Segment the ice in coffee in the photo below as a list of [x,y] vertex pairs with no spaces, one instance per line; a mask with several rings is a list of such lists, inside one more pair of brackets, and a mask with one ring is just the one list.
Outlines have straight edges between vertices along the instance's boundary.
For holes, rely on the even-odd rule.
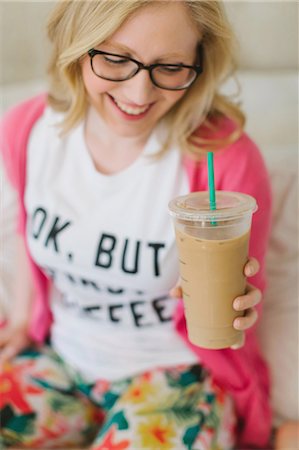
[[248,258],[248,249],[252,214],[256,209],[255,199],[248,195],[232,192],[216,191],[217,210],[213,211],[209,210],[209,198],[207,192],[194,193],[172,200],[169,205],[169,209],[174,221],[180,268],[180,272],[188,334],[190,341],[196,345],[207,348],[216,349],[225,348],[238,343],[242,337],[242,332],[233,328],[233,320],[241,314],[233,309],[234,298],[245,293],[246,280],[243,271]]

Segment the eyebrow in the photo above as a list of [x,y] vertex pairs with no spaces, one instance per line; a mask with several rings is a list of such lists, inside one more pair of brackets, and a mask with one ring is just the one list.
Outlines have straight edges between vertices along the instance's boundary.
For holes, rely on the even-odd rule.
[[[109,41],[111,42],[103,42],[102,45],[106,45],[107,47],[111,47],[111,51],[114,51],[123,55],[126,56],[139,58],[132,49],[124,45],[116,43]],[[186,56],[182,53],[174,52],[171,53],[163,54],[158,56],[160,57],[156,58],[156,62],[157,61],[170,58],[177,58],[181,59],[185,57]]]

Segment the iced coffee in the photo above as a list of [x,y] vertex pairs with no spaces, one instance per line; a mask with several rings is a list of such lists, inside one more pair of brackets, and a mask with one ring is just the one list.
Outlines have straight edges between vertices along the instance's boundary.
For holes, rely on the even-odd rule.
[[256,209],[256,202],[252,197],[244,194],[220,191],[216,193],[217,207],[216,211],[210,211],[208,193],[204,192],[193,193],[183,197],[179,197],[170,202],[169,209],[174,221],[180,268],[180,272],[188,334],[190,341],[196,345],[207,348],[214,349],[226,348],[238,343],[242,337],[242,332],[233,328],[233,320],[241,314],[233,309],[233,302],[236,297],[245,293],[246,280],[244,274],[244,267],[248,258],[248,249],[252,214]]

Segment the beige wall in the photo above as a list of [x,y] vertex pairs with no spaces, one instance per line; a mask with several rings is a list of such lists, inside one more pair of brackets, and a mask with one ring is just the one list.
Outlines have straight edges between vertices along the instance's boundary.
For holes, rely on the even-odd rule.
[[44,31],[46,18],[54,3],[53,1],[44,2],[40,1],[0,1],[0,14],[1,20],[0,27],[1,39],[1,51],[0,55],[1,73],[0,83],[8,83],[18,81],[28,80],[33,78],[42,77],[45,72],[45,68],[47,59],[47,39]]
[[[283,0],[281,1],[225,1],[228,14],[235,28],[241,45],[240,60],[243,68],[262,69],[284,69],[297,67],[298,62],[298,2]],[[0,15],[1,19],[0,28],[1,45],[0,60],[0,82],[1,84],[38,78],[44,76],[48,52],[48,47],[44,27],[47,15],[55,3],[54,1],[24,1],[0,0]]]
[[255,1],[225,1],[227,12],[237,34],[241,48],[240,61],[243,68],[274,69],[293,69],[298,67],[298,5],[297,1],[261,1],[257,0]]

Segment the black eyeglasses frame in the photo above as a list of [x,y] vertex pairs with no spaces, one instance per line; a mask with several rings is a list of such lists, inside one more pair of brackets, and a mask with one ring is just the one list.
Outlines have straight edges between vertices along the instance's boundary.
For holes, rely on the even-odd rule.
[[[108,81],[119,82],[126,81],[132,78],[139,72],[143,70],[149,71],[149,75],[152,82],[158,88],[172,91],[183,90],[188,89],[195,81],[198,77],[203,71],[203,52],[202,45],[198,45],[198,54],[199,64],[191,65],[179,64],[155,63],[157,64],[146,65],[130,57],[118,54],[97,50],[93,48],[88,51],[88,54],[90,58],[91,67],[94,74],[98,77],[104,79]],[[98,75],[95,71],[93,67],[93,57],[98,54],[117,57],[121,58],[125,58],[130,61],[136,64],[136,71],[131,74],[127,78],[123,79],[112,79]],[[157,67],[177,67],[190,69],[194,70],[196,74],[194,78],[187,86],[176,88],[168,88],[160,86],[155,80],[151,72]]]

